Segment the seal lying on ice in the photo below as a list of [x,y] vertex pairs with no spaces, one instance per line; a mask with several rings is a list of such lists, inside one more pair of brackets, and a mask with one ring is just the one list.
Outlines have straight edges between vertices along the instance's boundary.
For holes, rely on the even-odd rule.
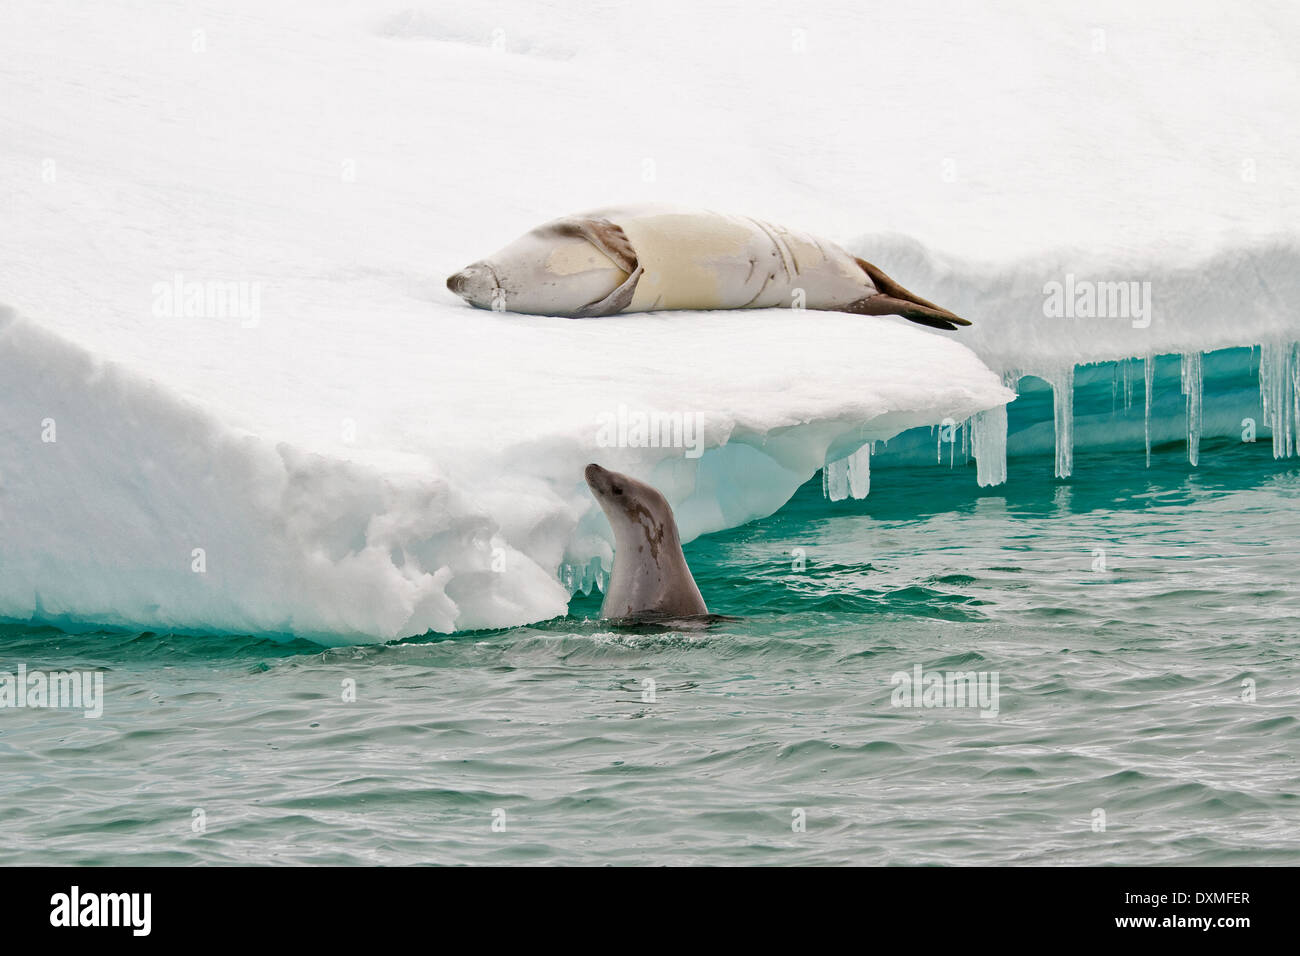
[[614,563],[601,611],[601,618],[624,620],[631,619],[682,618],[709,614],[685,559],[673,513],[665,497],[651,486],[623,474],[610,471],[594,463],[586,466],[585,475],[588,486],[608,518],[614,531]]
[[555,220],[534,229],[488,258],[474,263],[447,279],[448,288],[476,307],[535,314],[587,317],[667,309],[729,309],[793,307],[874,315],[895,314],[924,325],[950,330],[971,323],[901,287],[874,265],[852,256],[835,243],[748,217],[666,206],[650,205],[611,208]]

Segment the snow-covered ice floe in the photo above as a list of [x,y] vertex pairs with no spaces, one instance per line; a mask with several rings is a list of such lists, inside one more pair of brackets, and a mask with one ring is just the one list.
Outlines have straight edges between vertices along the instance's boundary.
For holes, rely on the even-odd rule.
[[[592,458],[663,487],[688,538],[771,513],[820,468],[830,497],[867,495],[875,469],[977,458],[976,480],[992,486],[1020,466],[1070,473],[1075,449],[1129,446],[1139,469],[1148,444],[1233,433],[1250,416],[1281,456],[1296,451],[1296,253],[1291,236],[1300,211],[1291,158],[1300,152],[1292,46],[1298,13],[1176,8],[1177,30],[1152,30],[1145,13],[1120,0],[1052,11],[982,10],[976,45],[971,12],[958,2],[863,11],[851,2],[792,15],[778,3],[634,5],[403,2],[204,0],[145,8],[126,0],[71,6],[12,0],[0,7],[0,425],[0,617],[135,627],[296,634],[338,644],[531,622],[564,612],[571,590],[597,584],[610,547],[580,471]],[[976,322],[961,333],[930,333],[895,320],[815,313],[664,314],[581,322],[472,312],[442,287],[443,277],[539,223],[584,208],[629,201],[668,201],[748,214],[841,240],[906,286]],[[669,447],[639,447],[652,423],[669,428]],[[1139,283],[1109,317],[1116,282]]]
[[269,411],[292,399],[266,374],[239,381],[267,404],[260,420],[220,410],[220,384],[202,401],[158,381],[184,372],[110,362],[7,310],[0,324],[0,615],[64,622],[88,621],[137,627],[285,633],[344,642],[513,625],[563,614],[572,586],[591,585],[594,558],[611,565],[608,530],[581,477],[589,460],[645,477],[670,497],[685,539],[771,514],[840,450],[1001,405],[1012,395],[967,347],[896,324],[840,314],[694,313],[580,321],[497,315],[448,306],[399,343],[377,336],[353,342],[349,361],[319,387],[292,422]]

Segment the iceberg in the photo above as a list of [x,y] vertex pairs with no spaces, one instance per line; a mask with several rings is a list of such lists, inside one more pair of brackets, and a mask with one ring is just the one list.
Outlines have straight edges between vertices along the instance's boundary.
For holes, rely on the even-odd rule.
[[[821,468],[831,449],[860,445],[944,418],[963,418],[1011,399],[998,378],[961,344],[891,323],[838,314],[712,313],[589,321],[501,316],[447,305],[437,317],[425,316],[399,357],[378,337],[354,343],[349,365],[389,372],[364,384],[347,375],[323,380],[296,412],[321,419],[287,420],[278,381],[242,382],[259,393],[265,412],[224,410],[222,389],[196,397],[159,382],[165,371],[107,360],[6,309],[0,317],[0,616],[142,628],[291,634],[337,644],[512,625],[563,615],[572,589],[589,589],[612,563],[608,528],[581,478],[588,460],[646,477],[669,497],[685,540],[772,513]],[[630,431],[619,445],[602,423],[621,408],[697,422],[700,453]],[[424,374],[439,349],[478,358]],[[853,494],[865,494],[865,479],[854,471]]]
[[[975,464],[975,481],[990,488],[1040,456],[1064,480],[1080,449],[1186,442],[1193,462],[1203,441],[1255,427],[1282,457],[1296,453],[1300,255],[1291,230],[1300,208],[1284,159],[1300,152],[1300,97],[1278,29],[1300,15],[1178,10],[1179,31],[1156,35],[1123,3],[1039,12],[983,11],[985,44],[970,44],[965,15],[915,17],[902,7],[865,16],[851,4],[793,15],[776,4],[692,3],[660,15],[602,4],[413,4],[381,11],[364,2],[203,1],[142,11],[125,0],[80,8],[11,0],[0,24],[0,616],[81,625],[295,634],[334,645],[521,624],[564,613],[571,593],[600,587],[610,561],[608,530],[580,478],[592,458],[661,486],[687,539],[771,514],[820,469],[831,496],[858,499],[896,467]],[[472,312],[442,287],[443,277],[543,220],[612,202],[660,200],[748,213],[836,239],[922,295],[976,321],[961,333],[928,332],[893,319],[787,312],[657,314],[585,322]],[[1123,142],[1125,163],[1099,160],[1096,143]],[[1187,37],[1205,36],[1216,56],[1199,56]]]

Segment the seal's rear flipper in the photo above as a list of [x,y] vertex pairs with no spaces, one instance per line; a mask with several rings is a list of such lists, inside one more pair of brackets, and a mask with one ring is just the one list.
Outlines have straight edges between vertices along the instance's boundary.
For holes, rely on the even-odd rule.
[[856,301],[847,307],[846,311],[859,314],[882,315],[898,315],[914,322],[932,327],[953,330],[960,326],[969,326],[971,322],[912,293],[893,280],[877,267],[862,259],[854,257],[856,261],[869,277],[879,293]]
[[961,326],[968,326],[970,322],[944,310],[880,293],[858,300],[846,307],[844,311],[856,314],[877,315],[897,315],[919,324],[947,330],[954,330]]

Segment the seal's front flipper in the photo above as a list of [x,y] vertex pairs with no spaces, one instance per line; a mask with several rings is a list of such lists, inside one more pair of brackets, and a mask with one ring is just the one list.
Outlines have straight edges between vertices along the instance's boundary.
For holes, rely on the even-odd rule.
[[607,256],[616,265],[625,272],[630,274],[636,271],[638,266],[638,257],[623,229],[608,219],[596,217],[570,217],[554,222],[553,227],[559,235],[580,237],[586,239]]
[[969,326],[971,322],[912,293],[893,280],[877,267],[866,261],[855,257],[855,261],[865,271],[878,291],[877,295],[868,296],[851,304],[845,311],[859,314],[882,315],[895,314],[921,324],[941,329],[954,330],[960,326]]
[[644,269],[637,265],[628,278],[608,295],[602,299],[584,306],[573,313],[573,317],[595,317],[613,315],[622,311],[630,305],[638,283]]
[[629,274],[628,278],[604,298],[588,304],[572,313],[575,317],[592,317],[612,315],[622,311],[630,305],[643,270],[632,244],[620,226],[608,219],[601,217],[570,217],[554,222],[553,227],[559,235],[584,238],[604,254],[620,269]]

